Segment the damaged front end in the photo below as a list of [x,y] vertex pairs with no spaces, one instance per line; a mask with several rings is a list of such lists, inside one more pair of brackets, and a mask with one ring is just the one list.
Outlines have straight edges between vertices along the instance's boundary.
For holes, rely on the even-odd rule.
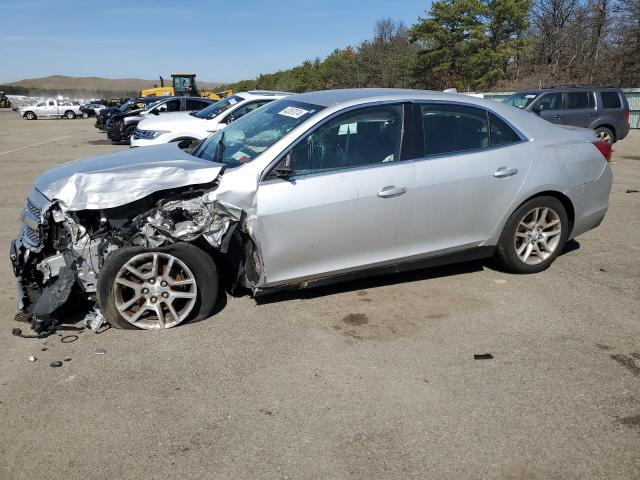
[[86,228],[78,223],[77,219],[63,212],[43,195],[35,189],[30,192],[22,215],[22,227],[20,236],[11,243],[10,256],[17,282],[17,305],[20,310],[29,314],[32,325],[39,334],[45,335],[54,331],[57,323],[52,314],[63,306],[69,299],[74,289],[79,288],[90,295],[95,294],[96,288],[96,270],[93,265],[97,263],[97,242],[93,240]]
[[[10,255],[17,281],[18,308],[27,315],[33,327],[39,335],[46,336],[54,331],[60,320],[62,306],[83,299],[95,303],[100,273],[110,254],[120,249],[128,247],[158,248],[177,242],[200,242],[202,238],[212,250],[227,254],[233,238],[238,240],[233,247],[237,249],[234,284],[249,287],[254,285],[260,270],[255,252],[247,243],[248,235],[244,223],[244,210],[216,199],[212,193],[218,187],[220,176],[206,184],[157,192],[128,204],[103,210],[64,210],[58,201],[51,201],[35,189],[29,194],[22,216],[23,223],[20,236],[12,242]],[[104,315],[95,304],[85,318],[85,324],[95,330],[104,323]],[[251,261],[244,261],[248,255]]]

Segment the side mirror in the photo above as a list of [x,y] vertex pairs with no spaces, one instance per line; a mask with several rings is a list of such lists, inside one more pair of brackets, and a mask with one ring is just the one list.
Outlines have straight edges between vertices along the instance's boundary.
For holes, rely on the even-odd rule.
[[538,104],[534,106],[533,105],[532,110],[533,112],[539,115],[544,109],[544,105],[542,104]]
[[275,169],[273,173],[277,178],[286,179],[290,178],[294,173],[291,167],[291,152],[289,152],[284,159]]

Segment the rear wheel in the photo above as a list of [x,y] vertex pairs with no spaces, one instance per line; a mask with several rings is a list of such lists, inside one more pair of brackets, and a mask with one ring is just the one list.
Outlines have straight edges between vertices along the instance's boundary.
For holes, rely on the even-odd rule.
[[504,268],[515,273],[536,273],[547,269],[562,251],[569,234],[569,222],[565,208],[557,198],[548,196],[534,198],[526,202],[514,212],[506,223],[497,246],[496,254],[499,261]]
[[73,119],[77,116],[76,115],[73,111],[69,110],[65,112],[64,116],[68,119]]
[[82,118],[85,119],[89,118],[89,114],[85,112],[82,113]]
[[595,129],[595,132],[598,138],[599,139],[611,144],[615,143],[615,138],[614,134],[611,129],[610,129],[606,127],[599,127]]
[[205,318],[211,314],[215,305],[218,293],[218,274],[212,258],[200,249],[190,244],[179,243],[169,246],[152,250],[134,247],[119,250],[108,257],[101,272],[98,284],[98,299],[106,320],[115,328],[165,329],[173,327],[185,321]]

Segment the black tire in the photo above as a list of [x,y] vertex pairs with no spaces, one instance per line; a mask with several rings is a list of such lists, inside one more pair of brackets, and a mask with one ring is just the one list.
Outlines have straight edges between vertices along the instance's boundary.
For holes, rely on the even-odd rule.
[[73,119],[77,116],[76,115],[73,111],[69,110],[65,112],[64,117],[68,119]]
[[[501,267],[510,272],[522,274],[538,273],[548,268],[562,251],[566,243],[570,230],[570,224],[566,210],[562,203],[557,198],[549,196],[540,196],[529,200],[519,207],[510,217],[504,227],[496,249],[496,258]],[[516,232],[520,223],[528,213],[537,208],[548,208],[558,214],[561,230],[557,245],[551,254],[545,259],[534,265],[526,263],[519,257],[516,251]]]
[[138,329],[128,321],[117,311],[114,295],[114,282],[118,273],[122,266],[135,256],[142,253],[157,252],[170,254],[185,263],[193,273],[197,288],[197,297],[195,305],[188,317],[182,323],[204,319],[212,314],[216,303],[219,291],[219,278],[216,266],[211,256],[196,246],[186,243],[178,243],[163,247],[151,249],[139,247],[128,247],[120,249],[108,256],[101,270],[97,288],[98,302],[106,321],[115,328],[128,329]]
[[82,118],[85,119],[89,118],[89,114],[85,112],[82,113]]
[[28,112],[25,112],[24,117],[25,118],[28,120],[36,120],[37,118],[37,117],[34,112],[30,111],[26,111]]
[[599,127],[595,129],[595,132],[599,139],[611,144],[615,143],[616,140],[613,131],[607,127]]
[[124,132],[124,140],[129,144],[131,144],[131,139],[135,131],[137,126],[135,125],[127,128]]

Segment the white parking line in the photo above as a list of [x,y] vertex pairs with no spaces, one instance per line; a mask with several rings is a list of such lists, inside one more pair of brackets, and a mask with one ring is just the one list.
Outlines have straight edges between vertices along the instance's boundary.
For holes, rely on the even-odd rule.
[[71,137],[71,135],[66,135],[68,136],[64,136],[51,139],[41,142],[25,146],[15,149],[3,152],[0,152],[0,155],[2,155],[15,152],[32,147],[38,146],[44,144]]

